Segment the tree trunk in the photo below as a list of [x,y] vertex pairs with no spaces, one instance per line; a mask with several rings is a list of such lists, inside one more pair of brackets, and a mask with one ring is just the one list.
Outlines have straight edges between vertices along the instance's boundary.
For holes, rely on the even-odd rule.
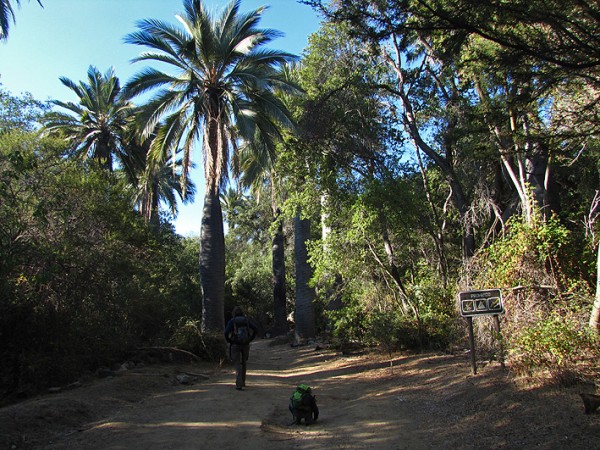
[[110,137],[106,136],[106,132],[102,132],[102,135],[98,142],[96,152],[96,158],[100,165],[102,167],[111,173],[113,171],[112,162],[112,155],[109,147]]
[[[329,236],[332,231],[331,208],[330,195],[326,192],[321,193],[321,238],[323,245],[324,254],[328,252],[329,240]],[[344,304],[341,294],[341,290],[342,278],[339,273],[334,273],[335,281],[331,290],[325,294],[327,297],[327,303],[325,307],[327,311],[337,311],[341,310]]]
[[600,331],[600,245],[599,243],[597,253],[597,284],[594,305],[590,317],[589,326],[596,331]]
[[315,337],[316,333],[315,318],[313,301],[315,297],[314,290],[309,286],[309,282],[312,276],[312,269],[308,262],[308,253],[306,243],[310,237],[310,220],[302,219],[299,211],[294,220],[294,251],[296,271],[296,297],[295,320],[295,333],[297,341],[304,341]]
[[225,254],[224,235],[222,213],[218,190],[207,188],[204,205],[201,232],[200,267],[202,294],[202,332],[222,334],[224,327],[224,292],[225,270]]
[[158,181],[155,176],[152,182],[152,194],[150,212],[149,219],[149,223],[154,229],[158,229],[160,225],[159,202]]
[[285,262],[285,253],[283,227],[282,221],[279,217],[279,210],[277,210],[275,220],[278,220],[277,229],[272,241],[272,262],[273,284],[274,314],[274,320],[273,331],[274,335],[284,335],[287,331],[286,291]]

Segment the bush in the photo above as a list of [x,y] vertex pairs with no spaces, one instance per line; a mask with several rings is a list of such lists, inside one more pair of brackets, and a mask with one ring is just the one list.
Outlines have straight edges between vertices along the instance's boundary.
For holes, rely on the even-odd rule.
[[[511,221],[504,237],[496,242],[475,258],[469,277],[472,281],[470,286],[497,287],[503,290],[506,313],[502,318],[502,336],[512,369],[519,375],[533,375],[541,370],[559,383],[573,382],[579,375],[580,369],[579,364],[592,354],[590,336],[586,329],[589,311],[590,287],[577,275],[577,246],[570,232],[554,217],[544,222],[538,215],[530,225],[515,220]],[[483,330],[477,334],[479,353],[490,354],[495,352],[494,343],[488,330]],[[489,321],[481,319],[476,322],[480,329],[489,325]]]
[[223,336],[219,336],[207,334],[201,331],[201,324],[199,320],[188,318],[182,318],[170,340],[171,345],[190,352],[198,356],[203,360],[221,362],[227,357],[225,342]]
[[154,345],[170,335],[168,324],[199,312],[198,262],[197,254],[189,251],[187,243],[166,226],[159,232],[150,228],[134,210],[130,191],[117,177],[96,168],[60,157],[60,147],[57,143],[29,135],[0,135],[0,286],[0,377],[2,396],[21,391],[33,394],[39,389],[72,381],[82,373],[116,362],[139,345]]
[[388,353],[399,350],[420,350],[424,348],[433,348],[438,349],[447,348],[456,334],[456,327],[452,315],[445,315],[438,311],[423,309],[423,315],[417,320],[413,317],[406,316],[399,310],[387,310],[373,309],[369,310],[357,301],[338,310],[325,312],[331,321],[331,333],[334,345],[343,350],[349,347],[359,345],[375,346],[383,348]]
[[529,328],[522,329],[519,335],[509,340],[511,347],[509,354],[512,369],[516,374],[532,376],[542,370],[547,371],[553,380],[563,385],[567,385],[580,380],[581,376],[577,369],[579,362],[598,357],[598,346],[600,342],[597,334],[572,316],[562,316],[553,312],[550,316],[536,323]]

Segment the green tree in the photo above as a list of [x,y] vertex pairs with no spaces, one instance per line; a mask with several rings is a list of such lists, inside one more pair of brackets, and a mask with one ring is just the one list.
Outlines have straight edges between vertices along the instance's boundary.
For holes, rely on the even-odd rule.
[[184,240],[167,227],[162,227],[159,233],[149,228],[133,209],[130,189],[113,174],[79,160],[63,157],[65,141],[30,133],[0,133],[0,260],[0,327],[2,331],[0,356],[5,363],[0,370],[3,391],[67,383],[78,377],[82,370],[92,370],[122,358],[125,352],[140,346],[156,345],[166,341],[179,319],[199,313],[199,293],[197,277],[191,277],[190,271],[197,271],[198,261],[185,244]]
[[226,311],[230,311],[235,305],[241,305],[248,314],[255,319],[264,330],[271,330],[274,321],[269,250],[269,229],[271,214],[268,198],[245,195],[240,192],[230,188],[221,196],[224,215],[229,228],[226,238],[227,265],[226,276],[226,290],[225,303]]
[[49,109],[49,104],[37,100],[29,93],[24,93],[19,96],[15,96],[3,89],[0,83],[0,133],[16,130],[23,131],[32,131],[40,127],[40,121],[43,116]]
[[52,112],[47,115],[44,121],[45,128],[51,133],[62,133],[70,143],[73,152],[84,159],[90,157],[96,160],[107,170],[113,171],[113,158],[116,157],[121,163],[125,162],[126,149],[125,136],[126,125],[135,108],[121,89],[119,80],[111,67],[105,74],[100,73],[97,68],[90,66],[88,70],[88,76],[87,83],[82,81],[77,84],[65,77],[60,78],[61,82],[75,93],[78,98],[78,103],[53,100],[54,104],[70,112]]
[[262,136],[278,136],[278,123],[292,126],[289,114],[283,103],[274,95],[275,88],[286,89],[290,86],[280,75],[278,67],[294,58],[288,53],[264,49],[263,46],[279,35],[275,30],[257,28],[264,7],[241,15],[239,1],[231,2],[219,17],[212,17],[200,0],[184,0],[184,14],[176,16],[183,27],[178,27],[156,20],[144,20],[138,23],[139,31],[126,36],[126,42],[150,48],[135,61],[158,61],[176,70],[173,75],[150,67],[136,75],[127,85],[127,92],[136,95],[164,86],[146,106],[147,130],[152,130],[162,117],[166,117],[155,142],[155,148],[176,148],[183,141],[185,177],[194,144],[201,138],[206,187],[201,232],[200,274],[203,292],[203,308],[202,327],[204,331],[221,332],[224,324],[224,293],[225,257],[223,223],[219,194],[228,177],[228,170],[231,160],[235,171],[235,153],[242,139],[251,140],[259,129]]
[[126,151],[123,156],[127,170],[123,172],[135,193],[135,203],[145,220],[156,228],[160,223],[160,204],[164,205],[174,218],[178,213],[177,198],[178,196],[184,204],[193,201],[196,188],[194,183],[189,178],[182,181],[183,164],[179,152],[162,154],[159,158],[151,158],[150,152],[152,143],[156,136],[156,132],[144,139],[134,123],[129,127],[126,142]]

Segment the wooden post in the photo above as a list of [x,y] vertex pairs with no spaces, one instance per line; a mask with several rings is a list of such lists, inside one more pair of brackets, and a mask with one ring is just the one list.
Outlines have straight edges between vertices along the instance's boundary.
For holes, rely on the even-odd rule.
[[473,327],[473,319],[470,315],[467,318],[469,334],[469,338],[471,354],[472,370],[474,376],[477,372],[475,352],[474,332]]
[[499,315],[494,315],[495,331],[496,329],[497,336],[500,346],[500,363],[502,368],[505,368],[505,360],[504,351],[503,340],[501,335],[500,326]]

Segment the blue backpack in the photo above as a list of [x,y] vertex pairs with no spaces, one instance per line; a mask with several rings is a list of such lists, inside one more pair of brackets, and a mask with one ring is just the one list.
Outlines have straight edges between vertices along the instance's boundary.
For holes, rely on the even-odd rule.
[[240,323],[236,318],[234,322],[234,326],[232,339],[233,343],[241,345],[245,345],[251,342],[251,334],[248,319],[244,317],[244,322]]

